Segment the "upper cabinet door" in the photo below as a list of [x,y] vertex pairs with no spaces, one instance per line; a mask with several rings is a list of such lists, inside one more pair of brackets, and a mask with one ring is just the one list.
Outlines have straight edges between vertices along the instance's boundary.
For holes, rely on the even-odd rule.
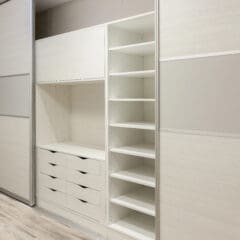
[[38,40],[36,43],[36,74],[37,82],[57,82],[61,81],[96,80],[104,79],[104,64],[105,60],[104,53],[105,46],[104,42],[105,34],[105,26],[97,26],[59,35],[44,39]]
[[31,72],[31,51],[32,43],[31,28],[32,28],[29,14],[31,11],[31,5],[29,0],[11,0],[1,5],[0,6],[0,76],[5,76],[19,74],[25,74]]

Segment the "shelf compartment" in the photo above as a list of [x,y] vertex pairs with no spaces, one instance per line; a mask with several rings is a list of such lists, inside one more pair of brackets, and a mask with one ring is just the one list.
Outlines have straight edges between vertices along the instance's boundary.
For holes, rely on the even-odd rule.
[[155,130],[155,124],[151,122],[121,122],[117,123],[111,123],[110,125],[111,127],[126,128],[138,129],[147,130]]
[[137,213],[134,213],[130,215],[116,222],[117,223],[110,224],[110,228],[122,233],[139,240],[153,240],[155,239],[154,226],[154,218]]
[[124,195],[110,199],[111,203],[137,211],[150,216],[155,216],[155,207],[154,192],[152,189],[148,188],[145,187],[145,188],[138,189],[137,191],[128,193]]
[[145,186],[153,188],[155,188],[156,185],[155,180],[154,168],[144,165],[136,168],[135,168],[124,170],[114,173],[113,172],[110,176],[113,178],[117,179],[134,183]]
[[155,102],[155,99],[151,98],[110,98],[109,101],[116,102]]
[[99,149],[92,147],[88,147],[79,145],[75,143],[69,142],[61,142],[59,143],[55,143],[43,145],[38,145],[39,148],[51,151],[59,152],[62,153],[76,156],[80,156],[88,158],[90,158],[98,160],[105,160],[105,151],[101,149]]
[[112,77],[120,77],[137,78],[150,78],[155,76],[155,70],[144,70],[142,71],[134,71],[124,72],[112,73],[108,74]]
[[141,157],[153,159],[155,159],[155,152],[154,145],[146,144],[138,144],[140,145],[135,145],[119,147],[115,147],[110,149],[111,152],[119,153],[129,155]]
[[115,47],[110,48],[109,51],[114,52],[122,53],[127,54],[143,56],[154,54],[155,48],[155,42],[153,41],[148,41],[150,42],[146,42],[133,44],[123,46]]

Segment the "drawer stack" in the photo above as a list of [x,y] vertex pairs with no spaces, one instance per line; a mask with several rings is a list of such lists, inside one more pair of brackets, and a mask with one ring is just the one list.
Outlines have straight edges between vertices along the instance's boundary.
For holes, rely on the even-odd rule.
[[99,221],[103,221],[105,217],[105,200],[104,202],[105,181],[104,177],[105,173],[105,168],[104,161],[90,158],[87,157],[84,152],[84,156],[78,155],[73,155],[39,148],[37,151],[38,171],[37,193],[39,199],[49,202],[59,207],[61,207],[77,214],[83,215],[89,218]]

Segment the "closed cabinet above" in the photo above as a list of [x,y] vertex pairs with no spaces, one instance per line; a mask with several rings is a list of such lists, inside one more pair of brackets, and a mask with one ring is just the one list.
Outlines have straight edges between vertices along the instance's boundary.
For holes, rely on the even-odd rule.
[[31,12],[31,5],[29,0],[12,0],[4,4],[0,5],[0,76],[5,76],[19,74],[25,74],[30,72],[31,66],[31,59],[32,41],[31,30],[32,26],[30,21],[29,14]]
[[104,69],[105,35],[105,26],[97,26],[63,34],[43,39],[36,41],[36,76],[38,84],[39,83],[64,82],[100,80],[104,80]]

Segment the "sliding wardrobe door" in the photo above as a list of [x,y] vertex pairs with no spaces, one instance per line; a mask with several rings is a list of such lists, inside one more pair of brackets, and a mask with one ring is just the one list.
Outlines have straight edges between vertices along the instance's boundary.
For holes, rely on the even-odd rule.
[[34,13],[32,0],[10,0],[6,1],[0,1],[0,191],[8,194],[30,205],[34,205],[33,162],[33,109],[33,62],[33,19]]

